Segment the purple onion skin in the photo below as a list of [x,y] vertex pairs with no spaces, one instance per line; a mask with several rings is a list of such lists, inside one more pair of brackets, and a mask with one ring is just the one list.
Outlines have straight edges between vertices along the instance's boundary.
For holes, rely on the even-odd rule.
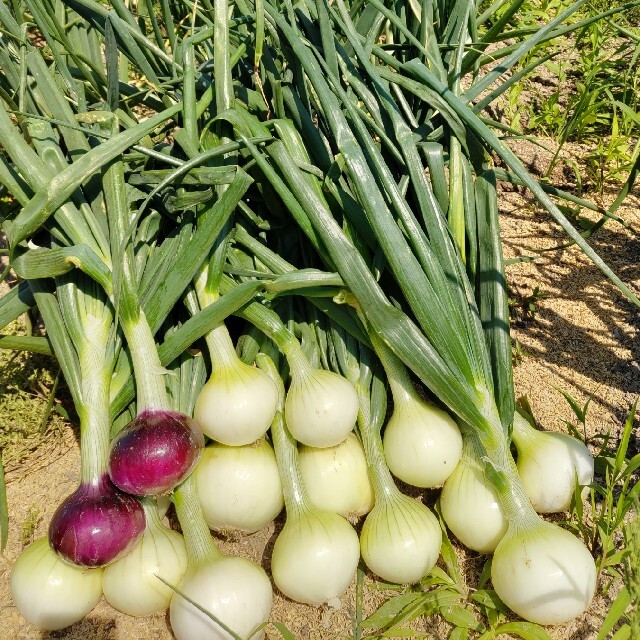
[[199,459],[204,446],[204,436],[197,422],[184,414],[172,411],[145,410],[117,434],[111,446],[108,471],[112,482],[125,492],[139,496],[153,496],[169,493],[192,471]]
[[49,544],[64,559],[74,564],[89,567],[99,567],[104,566],[127,554],[143,534],[146,521],[143,507],[135,497],[124,493],[112,484],[108,476],[104,474],[96,483],[82,484],[60,504],[53,516],[49,529]]

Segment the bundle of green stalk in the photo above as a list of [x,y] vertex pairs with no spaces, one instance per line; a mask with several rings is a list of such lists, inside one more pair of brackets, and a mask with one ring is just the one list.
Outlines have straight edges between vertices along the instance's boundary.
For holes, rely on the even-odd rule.
[[[26,619],[48,630],[67,626],[85,616],[103,592],[114,607],[135,616],[170,608],[175,637],[261,637],[271,609],[271,583],[260,566],[219,553],[209,531],[255,533],[286,509],[286,522],[274,546],[270,569],[274,584],[288,598],[313,605],[335,604],[353,581],[360,556],[373,574],[390,583],[413,584],[422,582],[438,562],[442,525],[426,505],[401,493],[392,476],[420,488],[442,488],[440,512],[456,538],[473,551],[493,555],[491,576],[495,592],[519,617],[542,624],[562,623],[585,612],[597,586],[594,560],[578,538],[536,514],[565,511],[594,473],[589,451],[575,440],[535,431],[515,410],[503,258],[499,238],[497,179],[525,184],[571,237],[636,305],[638,301],[564,217],[547,193],[596,209],[609,221],[636,173],[608,212],[533,180],[480,112],[534,65],[504,81],[499,78],[539,42],[584,25],[562,26],[581,2],[536,32],[511,34],[508,24],[522,2],[498,3],[481,12],[468,2],[378,3],[312,2],[278,5],[267,2],[138,3],[137,14],[118,1],[110,6],[81,1],[0,4],[1,37],[0,182],[16,203],[4,222],[11,266],[21,283],[0,301],[2,327],[36,305],[46,327],[46,337],[3,336],[2,347],[51,351],[59,360],[81,424],[80,488],[56,510],[47,537],[25,550],[12,570],[13,599]],[[171,495],[184,537],[162,525],[155,498]],[[494,47],[515,34],[521,44]],[[45,46],[33,47],[29,34],[36,32]],[[492,167],[497,155],[509,170]]]

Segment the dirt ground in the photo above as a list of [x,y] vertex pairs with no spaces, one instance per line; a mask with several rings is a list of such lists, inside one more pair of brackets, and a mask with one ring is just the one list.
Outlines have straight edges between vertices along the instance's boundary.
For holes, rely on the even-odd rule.
[[[545,294],[535,300],[534,318],[523,313],[513,327],[513,336],[519,346],[515,378],[517,396],[527,396],[539,426],[548,429],[565,429],[565,421],[577,423],[569,406],[557,389],[568,392],[581,406],[591,397],[587,418],[588,433],[611,433],[615,438],[640,390],[638,312],[576,248],[547,253],[542,259],[513,265],[508,268],[509,284],[514,300],[526,303],[536,288]],[[11,526],[6,552],[0,559],[0,640],[34,640],[44,638],[64,638],[68,640],[170,640],[172,636],[166,614],[138,619],[115,612],[103,599],[87,618],[65,630],[44,635],[26,623],[12,604],[8,586],[11,565],[21,551],[23,541],[45,535],[47,525],[57,503],[74,489],[78,480],[79,456],[75,431],[64,425],[53,448],[45,446],[28,457],[23,465],[8,472],[9,515]],[[507,259],[533,254],[533,250],[559,245],[565,238],[546,213],[534,208],[522,190],[507,188],[500,193],[504,246]],[[314,608],[292,603],[276,592],[272,620],[285,624],[300,640],[350,638],[355,604],[355,587],[344,596],[342,609]],[[640,225],[640,191],[636,190],[618,212],[635,230],[610,222],[590,242],[636,293],[640,292],[640,246],[636,230]],[[548,631],[556,638],[568,640],[594,640],[615,589],[607,596],[598,595],[587,613],[577,621]],[[267,567],[276,524],[266,530],[234,542],[218,541],[222,550],[252,558]],[[415,625],[416,637],[447,638],[449,629],[436,619],[422,619]],[[523,143],[517,151],[533,166],[546,160],[539,149]],[[386,595],[366,586],[365,613],[371,614]],[[271,629],[267,637],[280,638],[279,634]],[[473,555],[464,561],[474,564]],[[616,196],[610,193],[608,203]]]

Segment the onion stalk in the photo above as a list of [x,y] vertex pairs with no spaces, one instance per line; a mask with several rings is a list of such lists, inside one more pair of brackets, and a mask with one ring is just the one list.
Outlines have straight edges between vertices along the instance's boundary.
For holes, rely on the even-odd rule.
[[116,290],[116,299],[119,315],[132,363],[135,380],[137,417],[116,435],[111,446],[108,472],[113,483],[127,493],[140,496],[167,494],[192,471],[204,446],[204,436],[198,424],[190,417],[172,410],[165,385],[166,370],[162,367],[153,335],[138,293],[140,277],[137,268],[132,239],[123,235],[131,222],[127,200],[122,162],[115,162],[104,172],[103,183],[107,209],[112,217],[111,239],[114,254],[119,256],[122,264],[118,277],[119,286]]
[[395,484],[385,460],[382,442],[378,428],[373,424],[369,393],[365,380],[369,373],[365,373],[357,385],[360,401],[358,425],[364,447],[375,496],[375,505],[364,521],[360,537],[361,554],[368,568],[382,579],[399,584],[410,584],[418,582],[427,575],[435,565],[440,553],[442,533],[438,520],[429,508],[420,502],[401,493]]
[[271,561],[271,572],[276,586],[288,597],[298,602],[319,606],[326,603],[338,607],[341,598],[354,579],[359,557],[359,544],[356,532],[346,519],[336,513],[312,507],[300,474],[296,442],[288,431],[281,411],[284,386],[271,360],[266,355],[260,355],[258,361],[259,366],[266,369],[280,388],[280,410],[276,412],[271,430],[278,466],[282,480],[287,519],[274,544]]
[[60,504],[53,516],[49,526],[49,541],[53,549],[63,558],[75,564],[90,567],[103,566],[126,554],[141,536],[146,525],[143,508],[134,497],[123,492],[113,485],[107,474],[110,426],[109,411],[109,391],[115,356],[114,328],[110,307],[101,298],[96,286],[81,278],[82,288],[70,280],[58,286],[58,295],[64,305],[68,325],[71,329],[79,366],[79,389],[74,392],[74,401],[80,420],[80,440],[81,462],[79,487]]
[[[576,485],[586,485],[592,482],[594,474],[594,460],[590,451],[583,443],[567,434],[558,432],[540,431],[531,426],[527,420],[516,412],[514,418],[513,437],[518,453],[516,464],[525,489],[537,513],[554,513],[568,510],[575,493]],[[581,493],[583,500],[588,491],[588,487],[584,486]]]
[[[174,502],[186,543],[188,566],[185,576],[172,598],[170,606],[170,623],[177,640],[192,640],[205,637],[211,640],[249,639],[258,640],[264,637],[264,630],[260,629],[268,619],[272,604],[272,589],[270,581],[262,568],[248,559],[223,555],[216,547],[203,517],[196,491],[194,477],[190,477],[174,491]],[[193,602],[203,609],[197,608]]]

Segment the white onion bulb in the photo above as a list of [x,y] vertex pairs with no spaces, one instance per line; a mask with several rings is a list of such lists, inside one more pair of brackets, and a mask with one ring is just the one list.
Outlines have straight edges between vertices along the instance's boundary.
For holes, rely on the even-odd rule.
[[289,514],[286,522],[274,545],[271,562],[271,571],[276,586],[288,597],[297,602],[318,606],[328,602],[331,603],[344,594],[354,578],[360,554],[358,537],[352,526],[342,517],[336,513],[314,509],[304,509]]
[[344,441],[334,447],[320,448],[301,445],[298,449],[298,462],[303,482],[307,490],[310,501],[317,508],[335,512],[350,520],[366,514],[373,508],[374,500],[373,490],[367,469],[367,463],[362,446],[355,433],[350,433]]
[[212,373],[211,377],[203,387],[197,399],[194,410],[194,418],[200,425],[204,433],[212,439],[228,445],[238,446],[248,444],[262,437],[268,429],[276,411],[277,389],[272,380],[260,369],[247,365],[238,358],[233,358],[228,364]]
[[511,527],[494,552],[491,572],[493,586],[498,595],[509,608],[524,619],[542,625],[552,625],[564,623],[582,614],[588,607],[594,595],[596,582],[596,568],[593,558],[585,546],[571,533],[547,522],[542,521],[532,527]]
[[[261,640],[264,636],[264,629],[254,635],[250,635],[255,629],[268,620],[272,604],[272,589],[270,581],[262,568],[245,558],[225,556],[188,572],[179,588],[181,592],[215,616],[235,633],[244,639]],[[219,625],[176,592],[171,600],[170,611],[170,624],[177,640],[232,640],[232,636]]]
[[347,379],[335,373],[320,369],[314,369],[309,366],[299,371],[295,369],[292,373],[292,380],[286,396],[285,407],[285,421],[292,436],[300,443],[315,447],[332,447],[343,441],[354,427],[358,411],[358,398],[354,387]]
[[416,583],[426,576],[436,563],[440,552],[442,533],[438,520],[426,506],[414,499],[398,492],[377,501],[372,511],[366,518],[361,531],[360,542],[362,557],[369,569],[378,576],[387,581],[402,584]]
[[49,546],[48,539],[44,537],[33,542],[22,552],[13,565],[11,572],[10,585],[13,602],[23,617],[31,624],[43,630],[52,631],[65,628],[81,620],[95,607],[102,595],[102,568],[92,569],[75,566],[62,560]]
[[498,543],[506,533],[508,528],[508,521],[497,494],[487,478],[483,466],[466,451],[453,473],[446,481],[440,494],[440,509],[447,526],[460,542],[470,549],[483,554],[489,554],[494,551]]
[[175,587],[180,583],[187,569],[187,555],[185,541],[181,534],[162,525],[157,515],[150,511],[158,508],[152,503],[145,510],[147,523],[143,536],[130,553],[106,567],[103,576],[103,589],[105,597],[115,609],[132,616],[145,616],[168,609],[174,592],[171,587],[161,581],[159,577]]
[[[517,414],[514,420],[513,440],[518,451],[517,468],[526,492],[538,513],[554,513],[568,510],[575,491],[576,481],[581,485],[587,485],[592,482],[594,474],[594,459],[588,448],[580,441],[566,434],[558,432],[540,431],[534,428]],[[583,500],[589,490],[586,486],[582,492]]]
[[232,447],[217,443],[207,445],[194,471],[197,494],[205,520],[210,529],[218,531],[236,530],[246,533],[252,533],[261,529],[273,520],[284,507],[282,487],[274,453],[270,444],[266,440],[262,439],[252,444],[239,447]]
[[431,405],[414,395],[408,395],[400,400],[396,393],[394,410],[383,434],[384,455],[391,472],[402,481],[417,487],[432,488],[441,486],[454,470],[460,458],[462,450],[462,438],[456,422],[444,411]]

